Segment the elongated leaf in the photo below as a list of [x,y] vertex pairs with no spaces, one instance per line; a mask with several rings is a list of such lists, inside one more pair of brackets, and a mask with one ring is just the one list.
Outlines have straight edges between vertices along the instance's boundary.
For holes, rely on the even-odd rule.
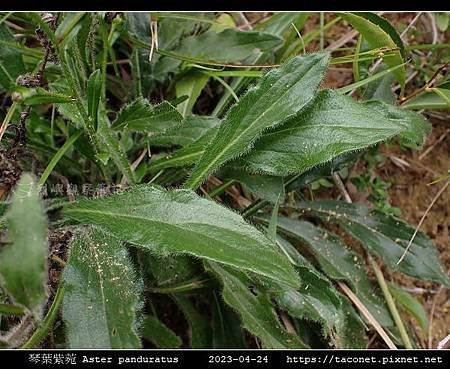
[[112,125],[113,130],[121,130],[125,128],[134,131],[140,131],[158,133],[162,132],[177,125],[182,121],[182,117],[175,108],[170,103],[166,101],[154,107],[144,97],[139,97],[131,103],[127,105],[120,111],[116,120]]
[[108,118],[105,111],[100,111],[99,116],[98,125],[97,140],[103,146],[100,146],[106,150],[104,152],[100,153],[105,155],[107,159],[111,158],[115,165],[120,171],[127,179],[130,184],[135,184],[135,176],[130,164],[122,147],[119,141],[116,133],[110,127]]
[[363,349],[367,347],[367,340],[365,332],[365,327],[364,323],[354,309],[351,303],[347,298],[348,297],[342,295],[341,298],[342,304],[336,324],[336,334],[332,342],[333,342],[336,347],[340,349]]
[[279,287],[274,294],[276,300],[279,306],[287,311],[289,314],[298,318],[320,322],[323,326],[323,334],[328,336],[336,325],[340,312],[341,302],[338,293],[327,279],[319,272],[287,241],[278,237],[278,243],[287,253],[298,269],[302,284],[301,288],[297,290],[291,288]]
[[36,87],[38,88],[34,88],[26,89],[24,88],[16,89],[17,92],[20,93],[21,98],[21,102],[27,105],[47,104],[56,103],[70,103],[75,100],[70,96],[53,92],[48,91],[40,87]]
[[177,348],[181,346],[182,342],[180,338],[176,334],[157,318],[153,316],[146,316],[143,323],[143,337],[148,340],[152,342],[157,348]]
[[412,227],[403,221],[375,210],[370,212],[368,208],[361,204],[348,204],[337,201],[316,201],[314,202],[303,202],[298,205],[302,211],[319,215],[339,224],[351,235],[362,242],[363,246],[383,260],[391,269],[400,271],[413,277],[434,281],[450,286],[450,281],[439,260],[437,251],[431,240],[424,234],[419,231],[401,264],[397,264],[414,232]]
[[140,348],[140,342],[135,329],[137,311],[140,305],[141,282],[137,280],[126,249],[121,242],[97,228],[92,227],[87,229],[80,229],[75,235],[70,247],[70,256],[64,272],[65,293],[63,303],[63,319],[66,323],[68,344],[70,348]]
[[102,89],[102,75],[100,69],[96,69],[90,76],[88,80],[87,91],[87,96],[88,114],[93,123],[96,130],[98,123],[98,114],[101,97]]
[[153,252],[161,254],[174,253],[186,253],[252,271],[283,282],[294,287],[298,286],[297,276],[286,258],[278,251],[277,246],[256,229],[245,222],[241,216],[212,201],[200,197],[188,190],[179,190],[167,191],[158,187],[141,185],[133,187],[129,191],[93,200],[84,200],[66,207],[64,212],[70,218],[80,222],[102,226],[119,238]]
[[183,312],[190,326],[191,335],[190,339],[191,347],[195,349],[210,348],[212,347],[212,331],[210,326],[208,320],[204,319],[204,316],[197,311],[189,299],[185,295],[181,294],[173,294],[172,296],[179,306]]
[[[25,72],[25,67],[24,65],[22,52],[18,49],[2,44],[0,44],[0,86],[7,90],[11,91],[14,89],[16,80],[17,77]],[[15,43],[14,37],[9,30],[4,24],[0,24],[0,40]]]
[[407,109],[450,109],[450,89],[446,89],[437,87],[434,89],[437,90],[441,93],[431,92],[424,92],[420,94],[408,101],[404,104],[402,106]]
[[208,262],[206,267],[220,279],[223,285],[223,297],[226,303],[240,314],[244,327],[251,333],[261,339],[265,348],[304,348],[304,346],[296,336],[285,331],[281,325],[273,308],[272,307],[268,298],[263,292],[254,287],[254,283],[243,273],[227,267],[223,267],[216,263],[212,262]]
[[12,203],[6,215],[8,230],[8,240],[13,243],[2,246],[0,250],[0,281],[3,287],[16,303],[21,304],[31,310],[37,308],[42,303],[46,296],[45,285],[46,278],[47,228],[47,221],[45,217],[39,196],[39,191],[34,180],[30,174],[23,174],[14,192]]
[[378,142],[386,140],[396,135],[401,134],[411,139],[423,139],[424,135],[428,128],[427,122],[420,116],[380,102],[369,102],[365,104],[361,104],[346,96],[342,96],[331,90],[325,90],[318,93],[315,98],[308,106],[282,126],[266,134],[258,141],[250,152],[230,165],[243,167],[252,172],[262,172],[274,175],[286,175],[294,173],[299,174],[344,154],[369,147]]
[[212,294],[213,305],[212,312],[212,322],[213,344],[213,348],[218,349],[234,349],[245,348],[245,344],[244,340],[243,331],[239,317],[229,306],[223,303],[216,290]]
[[[356,29],[360,32],[370,45],[372,48],[377,48],[400,49],[383,57],[384,62],[391,68],[404,63],[401,45],[399,47],[400,38],[392,35],[396,33],[391,25],[388,31],[386,23],[389,25],[389,23],[376,15],[372,14],[368,17],[366,12],[365,16],[354,13],[341,13],[340,16],[347,21]],[[404,87],[406,76],[406,71],[405,66],[393,72],[401,86]]]
[[397,285],[393,283],[389,283],[389,289],[393,296],[396,301],[406,309],[418,322],[424,336],[426,336],[428,332],[428,325],[429,325],[427,313],[421,303],[412,295]]
[[331,279],[338,280],[343,280],[349,283],[355,293],[363,302],[380,324],[387,326],[393,325],[389,312],[386,307],[374,292],[364,270],[364,267],[358,257],[351,250],[346,248],[338,239],[327,232],[315,226],[308,222],[281,217],[280,216],[278,224],[278,231],[306,245],[308,251],[313,254],[322,269]]
[[329,54],[319,53],[301,57],[295,57],[278,69],[272,70],[264,77],[260,81],[256,87],[248,91],[246,95],[232,108],[224,121],[219,127],[217,134],[208,146],[186,184],[187,188],[196,188],[209,175],[226,162],[248,151],[256,140],[265,130],[277,126],[302,109],[312,98],[322,78],[328,64]]
[[171,146],[175,145],[180,146],[186,146],[194,142],[206,133],[209,129],[217,126],[220,122],[217,118],[206,116],[189,116],[184,120],[182,124],[166,131],[160,134],[149,137],[149,142],[151,145],[162,146]]
[[193,142],[169,155],[162,158],[157,159],[151,162],[150,168],[155,172],[162,169],[192,165],[199,160],[204,152],[205,147],[206,147],[217,133],[218,127],[213,127],[206,131],[203,135]]
[[178,48],[174,49],[176,53],[196,58],[221,62],[235,62],[240,61],[260,51],[269,50],[282,43],[282,39],[273,35],[256,31],[240,31],[228,28],[218,33],[212,31],[208,31],[198,36],[197,35],[191,36],[183,40]]
[[175,88],[177,97],[184,96],[184,95],[188,96],[188,99],[180,104],[177,109],[184,117],[189,115],[192,113],[192,109],[194,105],[201,93],[201,92],[209,80],[209,76],[203,73],[194,70],[190,71],[185,75],[176,83]]
[[360,12],[355,14],[368,20],[374,24],[378,26],[390,36],[390,37],[395,43],[400,50],[403,57],[405,57],[405,48],[402,40],[400,36],[396,30],[391,23],[390,23],[384,18],[374,13],[368,12]]
[[154,277],[155,285],[158,287],[165,287],[175,285],[191,279],[201,274],[202,270],[198,263],[191,257],[184,255],[155,256],[147,252],[142,252],[140,255],[140,261],[145,270]]
[[244,187],[244,188],[253,193],[256,197],[275,203],[279,197],[284,200],[285,194],[283,178],[279,177],[262,175],[254,175],[232,168],[224,167],[219,174],[220,177],[226,179],[232,179],[241,183]]

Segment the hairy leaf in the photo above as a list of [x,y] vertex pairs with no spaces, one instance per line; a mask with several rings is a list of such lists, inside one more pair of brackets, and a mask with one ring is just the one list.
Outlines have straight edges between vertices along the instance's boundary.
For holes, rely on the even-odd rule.
[[364,266],[356,255],[342,244],[338,238],[308,222],[281,217],[278,223],[278,230],[287,236],[297,240],[307,247],[308,252],[312,253],[322,269],[331,279],[338,280],[342,280],[348,282],[355,293],[363,302],[380,324],[388,326],[393,324],[390,314],[386,307],[374,292],[364,270]]
[[243,324],[246,329],[261,340],[265,348],[305,348],[296,335],[287,332],[281,325],[274,310],[271,305],[270,301],[266,294],[255,287],[253,282],[243,273],[227,267],[223,267],[216,263],[212,262],[208,262],[206,267],[220,279],[223,285],[223,297],[226,303],[239,313]]
[[190,341],[192,349],[212,348],[212,331],[210,326],[208,320],[204,319],[204,316],[197,311],[189,299],[185,295],[181,294],[173,294],[172,296],[179,306],[183,312],[189,324],[190,328]]
[[298,285],[297,277],[287,259],[278,251],[277,246],[256,229],[244,221],[241,216],[212,201],[200,197],[190,190],[179,190],[167,191],[158,187],[141,185],[133,187],[127,192],[115,194],[109,197],[92,200],[84,200],[65,207],[65,213],[68,217],[83,223],[100,225],[121,239],[156,253],[186,253],[258,273],[295,287]]
[[299,208],[306,213],[313,213],[339,224],[351,235],[360,241],[363,246],[383,260],[391,269],[400,271],[413,277],[438,282],[450,287],[450,281],[439,260],[437,251],[431,240],[424,233],[418,232],[401,264],[397,264],[414,233],[414,229],[402,220],[375,210],[371,211],[362,204],[348,204],[338,201],[325,200],[327,201],[303,202],[299,204]]
[[215,126],[206,131],[203,135],[193,142],[169,155],[162,158],[159,158],[151,162],[150,168],[154,171],[157,171],[163,169],[175,167],[179,167],[191,165],[198,161],[201,157],[203,153],[205,148],[208,144],[213,138],[217,132],[218,128],[219,127]]
[[213,344],[213,348],[218,349],[234,349],[245,348],[244,336],[239,317],[230,307],[224,303],[216,291],[213,291],[212,296],[212,322]]
[[156,317],[148,315],[150,316],[146,316],[143,322],[143,337],[148,340],[152,342],[157,348],[172,348],[172,349],[180,347],[182,343],[181,339],[170,329]]
[[63,303],[63,316],[67,329],[67,337],[69,348],[84,348],[140,348],[140,342],[135,329],[137,311],[140,305],[141,282],[137,280],[126,249],[120,241],[107,234],[98,228],[79,229],[70,245],[70,256],[64,272],[65,293]]
[[159,133],[178,125],[182,121],[182,117],[175,107],[166,101],[154,107],[144,97],[139,97],[131,103],[125,106],[119,113],[117,118],[111,126],[114,130],[121,130],[124,128],[134,131],[153,132]]
[[284,200],[285,194],[283,178],[279,177],[262,175],[254,175],[228,167],[224,167],[218,175],[222,178],[235,180],[241,183],[244,187],[246,189],[251,192],[256,196],[260,198],[275,203],[280,195]]
[[206,133],[209,129],[217,126],[220,122],[216,117],[193,115],[185,118],[182,124],[157,135],[151,136],[148,140],[151,145],[160,146],[170,146],[175,145],[184,147],[194,142]]
[[320,322],[323,326],[323,333],[328,336],[336,324],[340,312],[341,302],[338,293],[329,281],[320,273],[287,241],[278,237],[278,243],[286,252],[297,267],[303,285],[297,290],[292,288],[280,287],[276,288],[274,294],[276,300],[279,306],[287,311],[289,314],[298,318]]
[[341,309],[339,312],[339,317],[336,322],[336,333],[332,342],[333,342],[336,347],[340,349],[363,349],[367,348],[367,341],[365,331],[365,324],[356,312],[351,303],[347,298],[348,297],[342,295],[341,298],[342,304]]
[[282,126],[277,128],[261,137],[250,152],[231,165],[242,166],[252,172],[262,172],[274,175],[286,175],[294,173],[302,173],[346,153],[363,149],[390,138],[398,134],[402,134],[416,140],[423,139],[423,132],[427,132],[428,124],[419,115],[379,102],[358,103],[349,97],[340,95],[332,90],[325,90],[318,93],[308,106]]
[[15,302],[21,304],[31,310],[37,308],[42,303],[46,296],[46,291],[44,285],[47,278],[46,271],[47,237],[47,222],[39,196],[39,190],[31,175],[26,172],[21,178],[14,191],[11,205],[6,214],[6,220],[8,228],[8,240],[12,243],[0,247],[0,280],[1,284]]
[[278,69],[272,70],[261,79],[256,87],[248,91],[246,95],[232,108],[220,126],[215,137],[209,144],[186,184],[188,188],[197,188],[206,177],[226,162],[248,151],[264,131],[278,125],[302,109],[312,98],[321,81],[329,60],[329,54],[318,53],[302,57],[295,57]]
[[88,80],[87,89],[87,96],[88,114],[93,123],[95,130],[98,125],[98,114],[101,97],[102,91],[102,82],[103,84],[101,70],[97,68],[90,76]]

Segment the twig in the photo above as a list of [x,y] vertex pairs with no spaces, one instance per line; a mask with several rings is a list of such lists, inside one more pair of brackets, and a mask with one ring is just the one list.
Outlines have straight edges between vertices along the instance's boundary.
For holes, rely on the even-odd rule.
[[338,285],[360,311],[373,326],[375,329],[383,339],[390,349],[396,350],[397,348],[393,342],[382,327],[365,306],[353,292],[346,284],[342,282],[338,282]]
[[440,72],[444,70],[450,63],[450,61],[448,62],[447,62],[436,70],[436,71],[430,79],[425,85],[418,89],[408,96],[402,98],[399,104],[403,104],[407,101],[416,96],[420,93],[426,90],[431,88],[433,85]]
[[415,230],[408,244],[399,260],[397,261],[397,265],[399,265],[405,257],[415,238],[421,226],[429,212],[435,203],[448,186],[450,184],[450,180],[447,180],[443,187],[440,189],[431,202],[420,220],[418,225]]
[[440,341],[437,346],[437,349],[444,349],[447,344],[450,340],[450,334],[448,334],[445,338]]
[[443,141],[450,131],[450,129],[447,129],[438,139],[435,143],[428,148],[418,157],[419,161],[420,161],[430,152],[441,142]]

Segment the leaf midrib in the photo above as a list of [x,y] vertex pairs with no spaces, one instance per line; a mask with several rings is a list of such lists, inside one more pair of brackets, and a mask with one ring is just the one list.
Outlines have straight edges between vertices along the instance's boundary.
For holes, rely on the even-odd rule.
[[[295,83],[272,103],[269,108],[265,110],[246,128],[236,137],[229,142],[210,163],[206,166],[204,170],[197,174],[196,178],[194,183],[189,185],[190,188],[196,187],[198,182],[202,180],[205,174],[209,172],[212,167],[223,157],[224,152],[228,151],[241,137],[245,135],[247,131],[251,129],[256,125],[258,121],[276,106],[280,100],[299,84],[302,80],[310,71],[316,65],[314,64],[309,66],[308,70],[303,73],[300,79]],[[314,97],[312,95],[308,102]],[[219,130],[216,134],[216,136],[219,134]],[[261,99],[260,97],[257,101]],[[302,105],[305,106],[305,104]]]

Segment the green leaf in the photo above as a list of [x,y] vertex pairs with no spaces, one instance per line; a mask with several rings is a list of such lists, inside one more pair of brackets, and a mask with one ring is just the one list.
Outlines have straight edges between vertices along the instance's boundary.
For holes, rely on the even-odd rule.
[[414,233],[414,229],[404,221],[376,210],[371,211],[362,204],[348,204],[337,201],[325,200],[327,201],[303,202],[299,204],[299,209],[306,213],[313,213],[339,224],[352,236],[359,240],[364,247],[382,259],[391,269],[399,271],[416,278],[434,281],[450,287],[450,280],[440,263],[437,251],[433,243],[425,234],[418,232],[409,250],[401,263],[396,265]]
[[188,96],[188,99],[180,104],[177,109],[181,114],[185,117],[192,114],[192,109],[199,96],[209,79],[209,76],[203,73],[193,70],[184,75],[181,79],[176,82],[175,88],[177,97],[184,96],[184,95]]
[[69,96],[62,94],[48,91],[43,88],[39,87],[35,88],[26,88],[20,87],[15,90],[21,95],[20,100],[23,104],[30,105],[48,104],[57,103],[72,103],[75,99]]
[[90,76],[88,80],[87,90],[87,94],[88,114],[93,123],[94,128],[97,129],[98,121],[98,116],[99,106],[101,98],[102,88],[102,83],[103,83],[101,70],[97,68]]
[[420,302],[412,295],[397,285],[393,283],[389,283],[389,289],[393,296],[395,300],[405,308],[417,321],[422,331],[422,335],[425,337],[428,333],[428,317],[426,312],[424,308]]
[[[25,72],[25,68],[23,60],[23,56],[22,52],[18,49],[8,46],[4,44],[0,44],[0,86],[7,90],[12,91],[15,87],[16,78]],[[4,24],[0,24],[0,40],[15,43],[14,37],[8,28]]]
[[122,108],[111,127],[115,130],[121,130],[126,128],[133,131],[137,131],[159,133],[176,126],[182,121],[182,116],[169,102],[165,101],[154,107],[144,97],[139,97],[131,103]]
[[278,244],[288,256],[291,261],[297,268],[302,282],[301,288],[297,290],[290,288],[276,288],[275,297],[279,306],[285,309],[289,314],[298,318],[315,321],[322,324],[324,335],[329,335],[333,328],[338,324],[337,320],[341,311],[341,301],[337,292],[328,279],[315,269],[313,265],[299,253],[297,249],[292,244],[279,236],[277,239]]
[[203,349],[212,347],[212,333],[210,325],[208,320],[204,318],[204,316],[197,311],[191,302],[186,295],[182,294],[173,294],[172,296],[179,306],[183,312],[189,324],[190,328],[190,347],[194,349]]
[[126,192],[115,194],[109,197],[92,200],[84,200],[67,206],[64,211],[65,215],[72,219],[83,223],[99,225],[123,240],[158,254],[179,253],[186,253],[258,273],[295,287],[298,286],[297,276],[286,258],[278,251],[277,246],[256,229],[244,221],[241,216],[212,201],[200,197],[190,190],[177,190],[167,191],[158,187],[141,185],[132,188]]
[[[363,94],[363,100],[377,100],[382,101],[389,104],[394,105],[397,97],[392,90],[392,86],[394,79],[394,75],[390,73],[377,80],[370,82],[366,87]],[[380,70],[380,73],[388,69],[382,67],[376,70]]]
[[[384,62],[391,68],[404,63],[403,56],[404,52],[400,38],[393,27],[384,19],[374,14],[364,13],[360,15],[357,13],[341,13],[340,16],[351,24],[356,29],[360,32],[370,45],[372,48],[384,48],[393,49],[397,48],[400,49],[383,57]],[[393,72],[403,89],[405,84],[406,74],[405,66]]]
[[249,172],[262,172],[273,175],[299,174],[325,163],[341,155],[354,151],[364,149],[399,134],[415,140],[423,139],[423,133],[427,131],[429,126],[425,120],[419,115],[379,102],[358,103],[349,97],[340,95],[331,90],[325,90],[318,93],[313,101],[297,115],[293,117],[282,126],[264,135],[255,145],[251,151],[230,165],[246,168]]
[[364,323],[354,309],[350,301],[345,296],[341,295],[342,306],[336,324],[336,333],[334,336],[333,342],[336,347],[340,349],[363,349],[367,348],[367,340],[365,332],[365,327]]
[[136,317],[137,311],[140,307],[141,282],[136,277],[126,249],[120,241],[107,234],[98,228],[91,227],[86,229],[78,229],[70,246],[70,255],[63,275],[65,286],[65,293],[63,303],[62,316],[66,326],[67,339],[69,348],[123,348],[140,348],[140,341],[136,332]]
[[400,50],[403,57],[405,57],[405,48],[402,40],[400,36],[396,30],[391,23],[390,23],[384,18],[374,13],[366,12],[360,12],[355,14],[364,18],[368,20],[374,24],[378,26],[385,32],[386,32],[395,43]]
[[220,122],[220,120],[214,117],[208,116],[201,116],[193,115],[185,118],[182,124],[167,130],[160,134],[149,137],[148,141],[151,145],[160,146],[171,146],[175,145],[184,147],[194,142],[206,133],[209,129],[217,126]]
[[251,192],[257,197],[269,201],[273,203],[277,202],[279,195],[283,200],[285,196],[284,182],[282,177],[269,176],[263,175],[254,175],[229,167],[225,167],[220,171],[219,176],[224,179],[232,179],[241,183],[244,187],[246,189]]
[[441,94],[434,92],[424,92],[411,99],[402,105],[405,109],[450,109],[450,89],[439,88],[437,87],[432,90],[438,90]]
[[148,273],[152,275],[156,287],[166,287],[179,284],[191,279],[201,274],[202,270],[198,263],[193,258],[186,255],[171,255],[167,256],[153,255],[147,252],[141,252],[139,255],[140,263]]
[[232,108],[225,119],[219,127],[217,134],[209,144],[186,184],[187,188],[197,188],[206,177],[226,162],[248,151],[264,131],[274,127],[285,121],[303,108],[312,98],[324,75],[330,56],[324,53],[318,53],[302,57],[295,57],[278,69],[272,70],[261,79],[256,87],[248,91],[244,97]]
[[226,303],[239,313],[244,327],[252,334],[258,337],[262,342],[265,348],[305,348],[296,335],[287,332],[281,325],[269,299],[264,292],[256,288],[254,283],[243,273],[227,267],[223,267],[216,263],[212,262],[207,262],[206,267],[223,283],[223,297]]
[[144,338],[150,341],[158,348],[164,348],[171,349],[180,347],[182,343],[181,339],[176,334],[157,318],[154,316],[146,316],[143,322],[143,329],[142,333]]
[[97,154],[97,158],[101,161],[101,154],[106,154],[106,162],[110,156],[116,166],[127,179],[130,184],[135,184],[135,176],[127,157],[117,137],[117,133],[112,130],[109,124],[109,120],[104,109],[99,114],[97,137],[98,141],[101,143],[101,147],[105,149],[105,152]]
[[240,324],[241,323],[238,315],[222,301],[220,297],[216,291],[213,291],[212,296],[212,323],[213,345],[213,349],[234,349],[245,348],[245,344],[244,340],[243,331]]
[[47,221],[43,211],[38,188],[31,174],[24,173],[14,191],[12,203],[6,215],[8,230],[8,240],[13,243],[2,246],[0,250],[0,281],[3,287],[16,303],[21,304],[31,310],[38,308],[43,302],[46,296],[45,283],[47,279],[46,267],[47,243]]
[[441,32],[446,32],[448,28],[450,20],[450,13],[446,12],[443,12],[439,13],[434,13],[436,24],[438,28]]
[[198,161],[201,157],[204,152],[204,149],[217,133],[218,128],[219,127],[215,126],[205,132],[198,139],[184,147],[176,151],[172,154],[166,155],[165,157],[159,158],[151,162],[150,167],[154,172],[158,171],[162,169],[191,165]]
[[308,222],[281,217],[280,216],[278,224],[278,230],[283,234],[300,242],[301,244],[306,246],[308,251],[311,252],[323,271],[333,280],[342,280],[349,283],[354,292],[361,300],[381,325],[388,326],[394,325],[389,312],[377,295],[375,295],[370,282],[365,272],[364,267],[357,255],[343,245],[338,238]]
[[209,61],[226,62],[235,62],[243,60],[252,55],[261,51],[269,50],[282,43],[282,39],[273,35],[256,31],[240,31],[228,28],[218,33],[212,31],[208,31],[200,35],[196,35],[185,38],[181,43],[179,47],[174,50],[177,54],[185,55],[194,58],[203,59]]

